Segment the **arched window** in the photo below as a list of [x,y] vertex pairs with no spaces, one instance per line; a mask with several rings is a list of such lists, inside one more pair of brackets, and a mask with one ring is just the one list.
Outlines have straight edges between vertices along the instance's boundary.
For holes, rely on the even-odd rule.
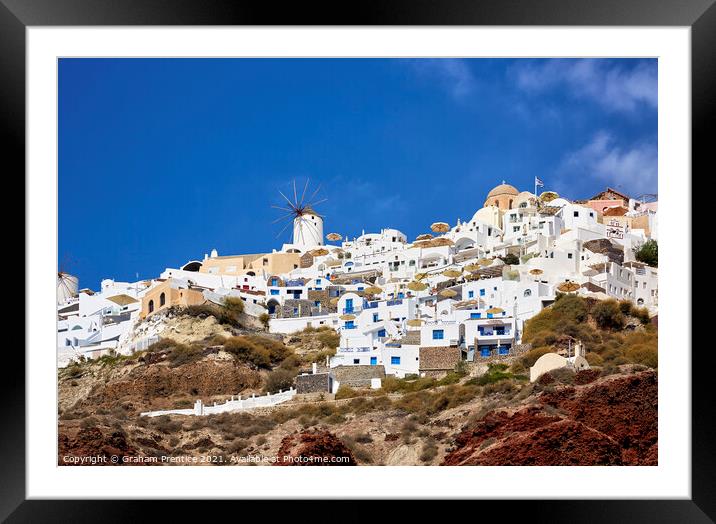
[[531,295],[532,294],[530,289],[526,289],[524,292],[523,296],[526,297],[530,297]]
[[152,313],[154,310],[154,301],[152,300],[150,300],[148,304],[148,309],[149,313]]
[[164,306],[166,302],[166,299],[165,294],[163,291],[160,296],[160,307]]
[[509,208],[512,209],[513,205],[513,200],[510,199],[509,202]]

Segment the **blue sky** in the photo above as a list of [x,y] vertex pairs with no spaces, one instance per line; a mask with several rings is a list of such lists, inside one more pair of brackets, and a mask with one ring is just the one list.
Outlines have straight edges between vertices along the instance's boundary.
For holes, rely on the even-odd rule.
[[657,192],[657,61],[653,59],[536,60],[476,59],[61,59],[59,69],[59,266],[79,276],[81,287],[97,288],[102,277],[126,280],[156,276],[166,267],[177,267],[216,248],[221,255],[270,251],[288,240],[288,230],[278,239],[279,226],[270,223],[281,214],[270,206],[281,202],[278,190],[288,191],[293,178],[301,185],[308,177],[327,201],[317,208],[325,217],[325,231],[352,236],[386,227],[397,227],[411,238],[426,231],[434,220],[469,219],[482,204],[489,189],[505,180],[522,190],[532,190],[535,174],[551,189],[570,198],[587,198],[609,185],[635,196]]

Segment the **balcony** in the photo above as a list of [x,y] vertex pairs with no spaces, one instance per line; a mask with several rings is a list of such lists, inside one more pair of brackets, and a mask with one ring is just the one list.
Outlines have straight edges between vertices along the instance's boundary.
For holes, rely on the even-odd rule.
[[357,313],[361,311],[363,307],[357,306],[353,306],[355,307],[347,307],[342,310],[344,314],[348,314]]
[[403,302],[403,300],[401,299],[398,299],[394,300],[389,300],[387,301],[387,305],[388,307],[397,305],[401,305]]

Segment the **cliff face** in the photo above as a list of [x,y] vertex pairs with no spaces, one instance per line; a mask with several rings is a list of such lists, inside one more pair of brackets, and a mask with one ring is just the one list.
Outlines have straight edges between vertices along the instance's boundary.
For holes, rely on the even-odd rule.
[[455,438],[453,451],[446,455],[442,465],[656,465],[658,458],[657,429],[657,374],[653,370],[634,374],[610,376],[592,384],[560,387],[540,394],[533,406],[488,412],[482,419],[465,427]]

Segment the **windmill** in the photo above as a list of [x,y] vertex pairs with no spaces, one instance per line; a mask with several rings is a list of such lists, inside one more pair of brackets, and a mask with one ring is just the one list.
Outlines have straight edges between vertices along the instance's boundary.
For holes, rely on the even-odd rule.
[[59,266],[57,276],[57,304],[63,304],[69,299],[77,295],[78,289],[78,278],[67,271],[70,264],[70,260],[66,254]]
[[328,199],[319,197],[321,185],[311,192],[309,188],[310,179],[307,179],[299,198],[297,187],[295,178],[292,182],[293,199],[289,198],[284,192],[279,189],[279,193],[285,202],[280,205],[271,205],[275,209],[280,210],[283,214],[271,223],[276,224],[284,224],[277,235],[277,239],[293,224],[293,233],[292,246],[301,251],[310,248],[323,245],[323,217],[314,208]]

